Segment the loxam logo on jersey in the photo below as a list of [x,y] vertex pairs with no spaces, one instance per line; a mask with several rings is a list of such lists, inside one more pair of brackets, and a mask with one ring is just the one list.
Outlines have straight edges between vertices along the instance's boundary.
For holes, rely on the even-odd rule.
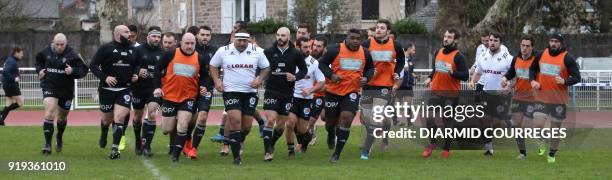
[[488,70],[483,70],[483,73],[492,74],[499,74],[503,73],[500,71],[490,70],[486,69]]
[[226,68],[230,69],[235,68],[254,68],[254,65],[252,64],[228,64],[230,65],[226,65]]

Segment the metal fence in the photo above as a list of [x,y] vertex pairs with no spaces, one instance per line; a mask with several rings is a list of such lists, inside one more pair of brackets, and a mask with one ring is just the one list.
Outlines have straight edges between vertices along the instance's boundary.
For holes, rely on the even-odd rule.
[[[612,70],[581,70],[582,82],[570,88],[570,106],[579,111],[612,111]],[[90,73],[82,79],[75,80],[75,97],[72,109],[85,109],[98,108],[99,102],[98,90],[99,79]],[[22,94],[25,100],[25,107],[42,108],[42,91],[40,90],[39,79],[35,68],[20,68],[21,78],[20,86]],[[423,83],[432,70],[430,69],[415,69],[416,74],[414,91],[424,91],[428,89]],[[221,107],[223,106],[222,98],[220,93],[215,92],[213,97],[212,106]],[[467,90],[467,82],[462,82],[460,89]],[[262,98],[264,92],[262,88],[257,92]],[[263,99],[259,98],[258,106],[263,104]],[[4,96],[4,92],[0,88],[0,96]],[[0,102],[5,102],[4,97]]]

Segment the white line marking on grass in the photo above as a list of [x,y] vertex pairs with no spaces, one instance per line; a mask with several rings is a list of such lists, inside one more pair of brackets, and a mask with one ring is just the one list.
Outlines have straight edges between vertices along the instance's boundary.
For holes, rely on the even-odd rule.
[[[169,178],[160,172],[160,171],[150,160],[145,158],[141,158],[137,157],[137,159],[140,159],[143,164],[149,171],[150,172],[159,179],[164,180],[169,180]],[[126,136],[125,141],[125,142],[129,144],[128,138]]]
[[162,180],[168,180],[170,179],[166,176],[160,173],[160,172],[152,162],[148,159],[146,159],[142,160],[143,163],[152,174]]

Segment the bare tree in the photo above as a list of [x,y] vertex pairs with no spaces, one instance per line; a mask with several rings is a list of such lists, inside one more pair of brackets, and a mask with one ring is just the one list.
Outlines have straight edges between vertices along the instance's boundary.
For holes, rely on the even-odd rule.
[[[31,22],[35,19],[32,17],[36,14],[31,13],[24,12],[24,5],[22,1],[0,0],[0,23],[0,30],[5,31],[17,31],[22,30],[27,27],[27,23]],[[37,12],[43,7],[38,7],[38,10],[32,12]]]
[[290,13],[289,19],[295,23],[306,23],[312,26],[315,31],[322,32],[326,32],[330,34],[335,34],[341,31],[344,25],[352,24],[355,19],[353,12],[348,7],[348,0],[314,0],[310,1],[295,1],[295,7]]
[[97,7],[99,23],[100,23],[100,43],[103,43],[112,41],[112,36],[113,28],[118,25],[128,23],[128,4],[127,0],[99,0],[101,1],[97,4],[101,5]]

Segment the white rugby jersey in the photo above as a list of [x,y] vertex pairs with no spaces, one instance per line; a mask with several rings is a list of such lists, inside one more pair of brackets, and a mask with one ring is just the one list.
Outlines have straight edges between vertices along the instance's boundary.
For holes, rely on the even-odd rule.
[[[482,57],[483,59],[487,54],[491,54],[489,52],[490,50],[482,44],[478,47],[477,54],[473,68],[476,68],[478,65],[478,63]],[[500,53],[506,53],[511,54],[508,50],[506,46],[502,44],[500,47]],[[478,84],[484,85],[484,80],[481,78],[478,82]],[[485,50],[483,51],[481,53],[481,50]]]
[[217,67],[223,68],[223,84],[225,92],[240,92],[249,93],[256,92],[256,89],[250,86],[251,82],[256,78],[256,72],[258,68],[263,69],[269,67],[269,63],[263,51],[258,51],[256,47],[251,44],[250,43],[243,52],[238,52],[233,43],[226,46],[219,48],[210,61],[210,65]]
[[[308,99],[312,99],[314,96],[314,91],[309,95],[308,96],[304,96],[302,95],[303,89],[304,89],[308,88],[312,90],[315,81],[316,79],[317,83],[321,83],[325,81],[325,78],[323,74],[318,67],[319,65],[318,61],[314,58],[312,56],[308,56],[305,60],[308,69],[305,77],[295,83],[294,94],[293,96],[297,98]],[[298,70],[296,70],[296,74]]]
[[504,74],[508,71],[511,66],[511,61],[512,63],[513,56],[506,51],[501,50],[496,54],[491,54],[491,50],[488,50],[477,63],[476,69],[475,73],[480,73],[481,75],[479,82],[482,82],[482,85],[484,85],[483,90],[502,90],[501,81]]

